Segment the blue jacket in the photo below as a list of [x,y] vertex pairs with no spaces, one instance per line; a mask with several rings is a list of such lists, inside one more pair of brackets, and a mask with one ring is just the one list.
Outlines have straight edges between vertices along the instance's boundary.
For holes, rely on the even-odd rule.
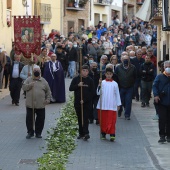
[[153,83],[153,91],[154,97],[157,96],[161,97],[160,98],[160,104],[167,106],[169,106],[170,104],[170,77],[165,76],[167,75],[161,74],[159,75],[155,78],[155,79]]

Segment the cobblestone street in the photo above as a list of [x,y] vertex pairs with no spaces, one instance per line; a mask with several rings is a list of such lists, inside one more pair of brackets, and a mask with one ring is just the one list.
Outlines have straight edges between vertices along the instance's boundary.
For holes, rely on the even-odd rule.
[[[162,144],[158,144],[158,122],[152,119],[155,113],[153,105],[149,108],[140,108],[140,102],[133,102],[132,116],[130,121],[124,119],[124,117],[118,118],[117,125],[116,141],[113,143],[109,141],[109,135],[106,141],[100,141],[99,127],[95,124],[90,124],[90,134],[91,138],[86,142],[82,140],[77,140],[77,147],[70,156],[67,166],[67,170],[92,170],[97,169],[106,170],[110,169],[121,170],[125,169],[126,170],[170,170],[170,165],[169,161],[170,153],[170,143]],[[60,115],[59,111],[63,104],[51,104],[47,106],[46,113],[46,121],[43,133],[43,139],[38,139],[34,138],[29,140],[25,139],[26,134],[25,119],[25,108],[23,95],[21,95],[20,107],[12,106],[10,96],[3,97],[0,101],[0,132],[1,136],[0,141],[0,169],[5,170],[34,170],[38,167],[35,160],[42,155],[45,151],[46,144],[45,139],[47,134],[46,131],[51,127],[55,126],[55,119]],[[68,88],[71,79],[66,79],[67,96],[69,95]]]

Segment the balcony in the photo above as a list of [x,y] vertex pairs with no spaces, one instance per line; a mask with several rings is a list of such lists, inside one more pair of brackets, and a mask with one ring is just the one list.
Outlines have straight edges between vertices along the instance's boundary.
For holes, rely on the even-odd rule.
[[152,23],[153,21],[155,25],[161,25],[162,23],[162,0],[158,0],[154,1],[156,0],[151,0],[151,15],[150,20]]
[[35,15],[40,16],[40,20],[41,24],[50,24],[50,21],[52,17],[51,8],[51,4],[37,3],[35,6],[35,7],[34,11]]
[[145,0],[136,0],[136,4],[139,5],[143,5],[143,4]]
[[105,6],[110,6],[112,4],[113,0],[94,0],[94,5]]

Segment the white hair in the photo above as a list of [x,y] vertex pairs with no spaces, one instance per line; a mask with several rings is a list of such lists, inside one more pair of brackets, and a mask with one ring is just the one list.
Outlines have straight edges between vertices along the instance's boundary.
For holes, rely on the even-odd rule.
[[112,67],[113,69],[113,65],[110,63],[109,62],[106,66],[106,68],[108,68]]
[[103,55],[102,54],[101,59],[106,58],[108,58],[107,55]]
[[170,60],[168,60],[164,62],[164,68],[166,65],[170,65]]

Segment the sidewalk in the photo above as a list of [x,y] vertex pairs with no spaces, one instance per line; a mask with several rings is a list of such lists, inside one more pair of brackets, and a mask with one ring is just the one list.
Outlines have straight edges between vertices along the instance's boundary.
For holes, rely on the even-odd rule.
[[[56,123],[55,119],[60,116],[60,108],[64,105],[62,104],[51,104],[46,107],[46,119],[44,129],[42,134],[43,138],[41,139],[34,138],[30,139],[29,140],[25,138],[27,133],[26,129],[25,120],[26,116],[25,101],[24,97],[21,92],[20,106],[16,106],[11,104],[11,99],[9,95],[5,96],[7,97],[1,97],[10,93],[8,92],[0,92],[0,133],[1,137],[0,138],[0,169],[5,170],[37,170],[38,166],[37,167],[36,159],[42,156],[45,151],[46,145],[46,143],[45,139],[47,135],[47,130],[52,127],[56,127]],[[70,84],[71,79],[66,79],[66,93],[68,98],[68,94],[69,96],[68,88]]]
[[0,89],[1,93],[0,91],[0,100],[3,99],[4,99],[4,97],[9,95],[10,94],[9,89]]
[[90,135],[91,137],[88,142],[81,140],[77,140],[77,147],[69,158],[69,161],[67,165],[67,170],[96,170],[94,169],[103,170],[157,170],[170,170],[170,160],[169,162],[170,154],[170,143],[162,144],[158,143],[159,136],[158,135],[158,121],[152,120],[155,113],[154,107],[152,103],[150,108],[140,108],[140,102],[133,102],[133,107],[132,116],[130,121],[124,119],[124,117],[118,118],[117,125],[116,141],[113,143],[109,141],[109,136],[107,136],[108,140],[103,141],[98,138],[100,137],[99,130],[100,132],[99,126],[94,124],[90,124]]

